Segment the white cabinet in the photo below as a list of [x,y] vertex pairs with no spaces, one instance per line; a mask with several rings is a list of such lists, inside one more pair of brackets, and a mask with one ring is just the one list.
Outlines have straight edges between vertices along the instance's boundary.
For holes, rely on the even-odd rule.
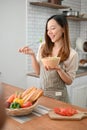
[[83,107],[87,107],[87,85],[80,85],[82,86],[78,86],[72,89],[73,96],[72,99],[72,104],[73,104]]
[[67,87],[68,92],[70,101],[71,104],[86,108],[87,108],[87,76],[81,76],[83,77],[79,77],[75,79],[72,85],[68,86]]
[[38,80],[41,80],[37,77],[31,76],[27,76],[27,88],[28,88],[32,86],[36,86],[34,87],[40,88],[40,81]]

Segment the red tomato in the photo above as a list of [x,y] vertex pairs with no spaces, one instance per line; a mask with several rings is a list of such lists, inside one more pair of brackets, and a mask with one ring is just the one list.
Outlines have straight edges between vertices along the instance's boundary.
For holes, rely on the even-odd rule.
[[29,101],[25,103],[20,107],[24,108],[32,106],[32,103]]
[[68,115],[66,113],[66,109],[64,108],[60,108],[60,114],[64,116]]
[[54,108],[54,111],[56,114],[65,115],[63,107],[62,109],[60,108]]
[[59,113],[60,109],[58,108],[54,108],[54,111],[57,115]]
[[71,116],[77,113],[76,109],[68,107],[69,108],[54,108],[54,112],[57,114],[59,114],[63,116]]
[[76,109],[72,108],[66,108],[67,116],[71,116],[77,113]]

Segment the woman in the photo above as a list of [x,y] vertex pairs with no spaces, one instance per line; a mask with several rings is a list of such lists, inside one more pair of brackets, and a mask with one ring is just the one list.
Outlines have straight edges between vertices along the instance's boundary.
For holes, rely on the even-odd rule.
[[[68,96],[67,92],[66,85],[70,85],[73,81],[76,75],[76,72],[78,68],[78,55],[76,51],[70,47],[70,41],[69,36],[68,23],[66,17],[63,15],[53,15],[47,20],[45,32],[45,43],[43,43],[40,47],[38,51],[37,58],[36,58],[34,53],[33,50],[28,47],[27,46],[19,49],[19,52],[23,53],[28,54],[31,56],[32,64],[33,67],[36,73],[36,74],[40,75],[41,86],[44,90],[44,95],[48,96],[49,97],[55,98],[62,101],[68,102]],[[61,58],[60,64],[57,67],[53,68],[47,67],[49,66],[44,67],[41,61],[41,58],[45,57],[49,57],[49,56],[53,57],[54,56],[62,57]]]

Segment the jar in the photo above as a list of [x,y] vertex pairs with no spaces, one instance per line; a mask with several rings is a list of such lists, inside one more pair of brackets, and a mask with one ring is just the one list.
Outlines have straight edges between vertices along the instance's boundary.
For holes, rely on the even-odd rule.
[[61,1],[63,0],[48,0],[48,2],[53,4],[57,4],[61,5]]
[[86,53],[87,51],[87,42],[86,40],[83,44],[83,49]]

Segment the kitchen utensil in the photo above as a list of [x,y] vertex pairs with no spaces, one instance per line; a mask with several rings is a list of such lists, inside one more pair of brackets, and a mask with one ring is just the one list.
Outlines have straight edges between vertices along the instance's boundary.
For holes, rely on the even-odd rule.
[[86,40],[83,44],[83,49],[86,53],[87,51],[87,42]]
[[87,13],[84,13],[82,16],[83,18],[87,18]]
[[70,11],[63,11],[63,15],[64,14],[67,16],[71,16],[72,14],[72,12]]
[[78,37],[76,41],[76,49],[81,50],[79,51],[83,51],[83,43],[84,43],[82,39],[79,37]]
[[87,112],[84,112],[78,111],[78,113],[73,115],[74,116],[62,116],[58,114],[57,114],[52,110],[51,109],[48,113],[48,115],[51,119],[62,120],[80,120],[84,118],[87,118]]
[[64,14],[67,16],[72,16],[79,17],[79,11],[75,11],[71,9],[69,10],[67,10],[63,11],[63,15]]

